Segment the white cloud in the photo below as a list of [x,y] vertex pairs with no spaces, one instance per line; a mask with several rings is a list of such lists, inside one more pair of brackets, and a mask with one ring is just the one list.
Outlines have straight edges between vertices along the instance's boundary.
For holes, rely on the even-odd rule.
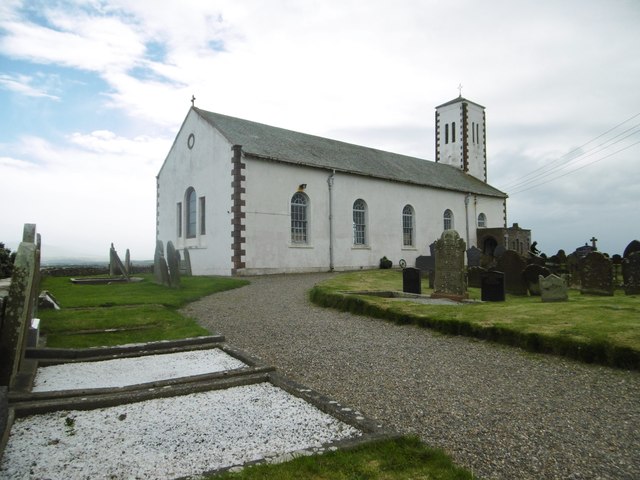
[[0,74],[0,86],[4,88],[29,97],[43,97],[58,101],[61,100],[59,96],[48,93],[45,88],[33,85],[37,80],[31,76],[19,74],[18,75]]

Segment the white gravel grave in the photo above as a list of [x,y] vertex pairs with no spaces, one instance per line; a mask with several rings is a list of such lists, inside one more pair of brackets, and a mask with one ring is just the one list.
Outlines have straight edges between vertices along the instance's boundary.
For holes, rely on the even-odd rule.
[[203,472],[320,446],[327,442],[361,436],[360,431],[322,412],[308,403],[268,383],[252,385],[154,400],[95,410],[57,412],[16,419],[0,467],[0,478],[40,478],[69,480],[92,478],[167,479],[198,474]]
[[160,354],[109,360],[89,362],[69,363],[37,368],[32,391],[36,392],[81,389],[121,387],[162,380],[216,372],[246,367],[248,365],[218,349],[211,349],[165,354]]

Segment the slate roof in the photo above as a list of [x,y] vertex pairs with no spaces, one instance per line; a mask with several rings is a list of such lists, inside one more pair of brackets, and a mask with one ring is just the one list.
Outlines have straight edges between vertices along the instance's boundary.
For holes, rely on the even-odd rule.
[[406,183],[497,197],[506,197],[507,195],[482,181],[451,166],[413,157],[393,153],[275,127],[207,111],[192,106],[194,111],[220,132],[233,145],[241,145],[245,155],[292,164],[333,170]]

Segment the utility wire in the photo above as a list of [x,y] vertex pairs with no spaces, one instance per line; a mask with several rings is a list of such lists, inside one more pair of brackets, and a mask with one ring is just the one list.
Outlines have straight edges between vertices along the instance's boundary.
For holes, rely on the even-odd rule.
[[[640,133],[639,124],[594,147],[584,152],[580,155],[561,165],[551,168],[549,171],[541,173],[531,178],[512,185],[507,188],[517,190],[524,186],[548,177],[556,173],[561,170],[565,169],[584,159],[604,151],[616,145],[637,133]],[[623,134],[629,132],[629,130],[636,130],[615,141],[613,140]],[[570,171],[577,171],[582,167],[579,167]],[[603,158],[609,158],[607,156]]]
[[547,184],[564,177],[568,175],[576,172],[586,167],[606,159],[621,152],[630,148],[636,145],[640,144],[640,140],[636,142],[600,158],[581,166],[563,174],[559,176],[537,184],[516,191],[511,193],[510,195],[515,195],[538,187]]
[[[500,188],[507,190],[519,185],[529,177],[533,176],[542,170],[545,170],[550,168],[560,168],[551,166],[564,161],[572,161],[571,156],[577,153],[582,152],[578,157],[586,153],[581,150],[586,146],[603,137],[616,129],[632,120],[640,115],[640,113],[637,113],[619,124],[611,128],[580,146],[572,150],[566,154],[548,164],[542,166],[529,172],[521,177],[513,180]],[[639,124],[633,126],[632,128],[636,128]]]

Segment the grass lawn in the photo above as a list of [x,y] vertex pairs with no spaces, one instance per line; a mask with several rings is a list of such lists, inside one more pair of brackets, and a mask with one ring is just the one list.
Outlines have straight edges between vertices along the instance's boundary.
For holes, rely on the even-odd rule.
[[40,310],[41,334],[46,336],[47,347],[56,348],[87,348],[95,346],[107,346],[209,335],[208,331],[197,324],[195,320],[183,316],[176,310],[189,302],[210,294],[246,285],[248,281],[223,277],[183,277],[180,289],[173,289],[153,283],[151,275],[141,275],[144,281],[133,283],[117,283],[109,285],[81,285],[72,283],[68,277],[45,277],[40,288],[50,291],[61,305],[62,310]]
[[[522,347],[532,351],[548,352],[565,355],[585,361],[640,370],[640,296],[625,296],[620,290],[612,297],[582,295],[578,291],[570,290],[568,302],[542,303],[539,297],[526,297],[507,295],[506,302],[487,302],[462,306],[427,305],[391,298],[346,294],[345,291],[382,290],[402,291],[402,273],[397,270],[371,270],[341,274],[315,287],[310,294],[316,303],[402,323],[411,323],[450,333],[479,337]],[[480,299],[480,290],[471,288],[469,292],[471,299]],[[432,292],[423,288],[423,295]]]
[[301,457],[285,463],[273,465],[258,465],[246,468],[236,473],[227,473],[207,478],[225,480],[295,480],[299,479],[318,480],[349,480],[353,479],[384,480],[426,479],[433,480],[470,480],[474,478],[470,472],[454,465],[446,454],[439,450],[428,448],[416,438],[404,437],[399,439],[369,443],[353,450],[332,452],[319,456]]

